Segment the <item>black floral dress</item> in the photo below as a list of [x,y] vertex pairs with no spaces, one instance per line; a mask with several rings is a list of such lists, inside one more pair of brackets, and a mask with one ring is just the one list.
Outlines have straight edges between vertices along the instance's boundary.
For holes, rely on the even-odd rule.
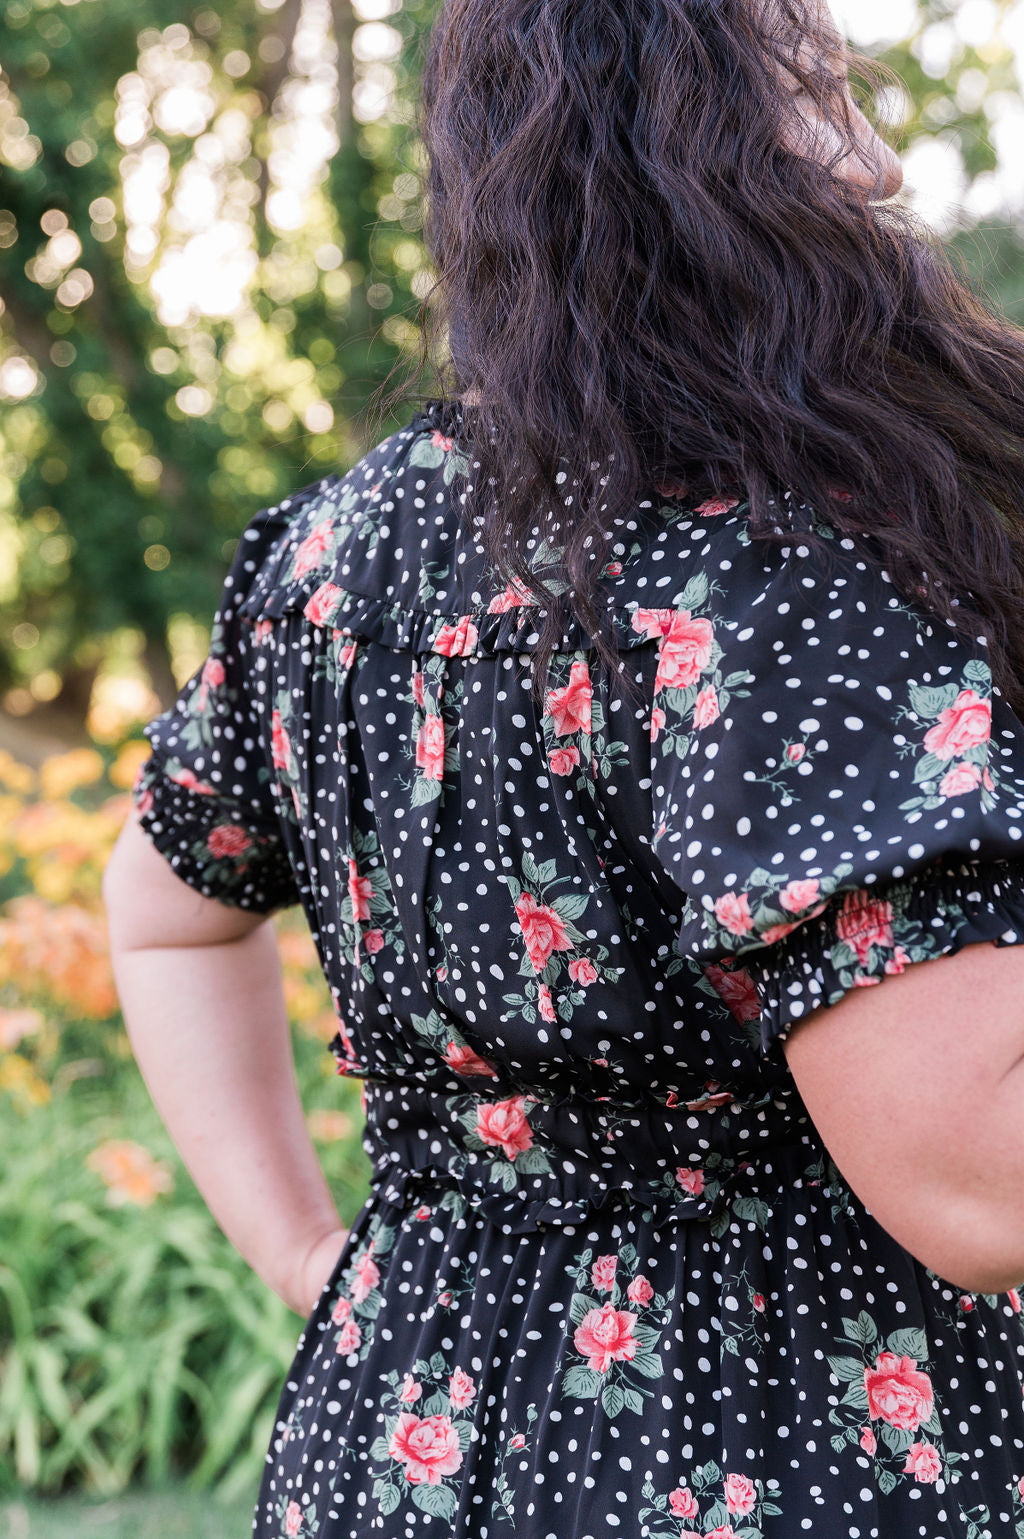
[[[780,1050],[787,1029],[813,1008],[968,943],[1024,940],[1024,729],[993,685],[984,650],[898,600],[880,567],[793,497],[779,500],[794,541],[774,548],[750,539],[745,505],[659,489],[612,533],[602,574],[608,630],[642,692],[640,706],[615,698],[592,639],[570,619],[537,707],[528,688],[539,606],[529,589],[498,585],[460,517],[461,409],[432,401],[343,476],[330,476],[251,520],[224,589],[208,661],[149,731],[153,752],[135,788],[142,824],[181,877],[207,895],[260,913],[302,904],[337,1006],[336,1068],[362,1079],[373,1190],[302,1333],[282,1394],[252,1526],[257,1538],[658,1539],[997,1539],[1024,1534],[1024,1331],[1019,1294],[968,1295],[911,1258],[850,1191],[812,1126]],[[810,521],[834,539],[835,567],[825,580],[799,533]],[[888,1083],[881,1067],[877,1087],[897,1118],[914,1085]],[[534,539],[531,570],[556,555]]]

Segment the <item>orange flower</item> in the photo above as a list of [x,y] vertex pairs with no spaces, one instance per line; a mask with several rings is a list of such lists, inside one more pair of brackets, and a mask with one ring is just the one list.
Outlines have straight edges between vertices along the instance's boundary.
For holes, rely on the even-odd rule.
[[150,1206],[159,1194],[173,1189],[173,1177],[169,1167],[163,1162],[157,1162],[143,1146],[130,1140],[110,1139],[99,1145],[86,1159],[87,1166],[99,1174],[108,1188],[107,1200],[110,1205],[118,1206],[128,1204]]

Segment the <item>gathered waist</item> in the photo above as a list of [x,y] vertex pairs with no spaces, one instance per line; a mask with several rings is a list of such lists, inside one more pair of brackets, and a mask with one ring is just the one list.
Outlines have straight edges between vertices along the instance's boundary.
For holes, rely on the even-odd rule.
[[654,1180],[605,1171],[573,1169],[562,1178],[528,1188],[518,1184],[507,1190],[485,1164],[471,1159],[415,1166],[406,1163],[398,1149],[381,1156],[375,1165],[372,1182],[376,1201],[401,1213],[422,1204],[452,1209],[458,1216],[468,1211],[510,1234],[582,1225],[601,1215],[631,1210],[657,1224],[704,1223],[712,1236],[723,1233],[735,1218],[765,1228],[773,1204],[787,1188],[814,1187],[848,1205],[850,1194],[832,1161],[819,1143],[809,1139],[774,1149],[762,1160],[715,1161],[709,1170],[692,1166],[664,1172]]

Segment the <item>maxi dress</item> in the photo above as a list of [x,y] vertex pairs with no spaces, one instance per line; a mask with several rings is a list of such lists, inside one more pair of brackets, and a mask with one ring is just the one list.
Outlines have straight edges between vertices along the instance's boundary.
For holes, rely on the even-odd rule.
[[[610,530],[600,572],[601,623],[640,692],[633,703],[612,694],[612,672],[574,615],[548,667],[542,706],[529,691],[541,606],[527,585],[497,583],[461,505],[469,464],[463,407],[432,399],[344,475],[329,475],[250,520],[230,566],[205,663],[147,732],[153,749],[134,787],[141,825],[181,878],[209,897],[263,914],[301,903],[336,1007],[336,1072],[361,1079],[373,1188],[301,1333],[279,1401],[252,1524],[255,1539],[799,1539],[1011,1539],[1024,1534],[1024,1328],[1018,1291],[971,1295],[912,1258],[849,1189],[808,1116],[781,1048],[787,1030],[809,1012],[965,944],[1024,940],[1024,728],[993,683],[985,647],[898,598],[881,563],[789,493],[777,505],[794,538],[776,546],[750,536],[747,503],[658,487]],[[897,1122],[916,1091],[878,1063],[877,1092]],[[533,531],[530,571],[551,576],[558,554]],[[831,536],[831,576],[800,537]]]

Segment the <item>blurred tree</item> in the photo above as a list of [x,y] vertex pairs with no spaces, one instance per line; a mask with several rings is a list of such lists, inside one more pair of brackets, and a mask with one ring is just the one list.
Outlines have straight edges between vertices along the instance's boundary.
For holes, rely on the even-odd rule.
[[356,458],[366,447],[359,411],[416,334],[414,286],[424,263],[415,202],[419,184],[410,132],[412,78],[404,60],[423,8],[413,3],[388,22],[361,22],[349,0],[230,0],[216,9],[161,0],[94,0],[59,7],[50,0],[8,0],[0,13],[0,299],[0,685],[83,714],[107,636],[127,626],[141,635],[149,673],[164,699],[174,691],[168,636],[176,615],[210,615],[233,539],[255,507]]
[[[208,621],[238,529],[258,506],[359,457],[374,434],[362,411],[373,390],[417,342],[419,307],[430,273],[419,230],[420,150],[412,126],[421,44],[438,0],[223,0],[219,5],[149,0],[4,0],[0,25],[0,699],[20,713],[47,701],[83,719],[94,678],[114,643],[136,635],[149,675],[165,700],[189,659],[181,619]],[[940,142],[958,155],[978,213],[994,202],[995,140],[1020,96],[1010,44],[977,25],[981,0],[918,0],[916,26],[882,56],[907,82],[876,104],[906,146]],[[961,239],[973,271],[996,278],[1010,305],[1022,299],[1024,255],[1013,223],[1005,218]],[[989,22],[1007,8],[991,0]]]

